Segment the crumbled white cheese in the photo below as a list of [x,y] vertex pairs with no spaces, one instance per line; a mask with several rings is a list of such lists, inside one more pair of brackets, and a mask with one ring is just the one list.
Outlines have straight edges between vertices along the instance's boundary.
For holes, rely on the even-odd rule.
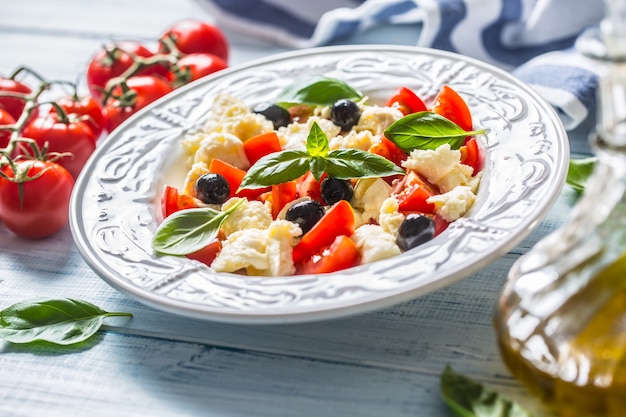
[[243,270],[249,275],[275,276],[292,275],[295,271],[292,256],[292,250],[295,238],[301,234],[301,229],[294,223],[283,220],[278,220],[273,222],[265,229],[252,228],[235,231],[224,241],[222,249],[210,266],[217,272],[233,272]]
[[195,154],[193,164],[199,163],[203,164],[208,168],[213,159],[218,159],[222,161],[244,170],[248,169],[250,165],[244,150],[243,143],[237,136],[229,133],[219,133],[215,132],[207,135],[201,142],[200,146]]
[[273,129],[273,123],[263,116],[250,111],[249,107],[241,100],[226,94],[218,94],[213,102],[209,116],[200,130],[190,133],[183,138],[182,144],[187,154],[192,155],[197,152],[206,136],[212,133],[216,133],[231,134],[244,141],[254,136],[274,130]]
[[372,106],[364,106],[359,120],[357,124],[352,128],[357,132],[365,131],[366,130],[375,135],[382,135],[387,127],[404,116],[398,109],[388,107]]
[[384,231],[393,235],[396,237],[400,226],[405,219],[405,215],[399,212],[399,203],[395,198],[389,197],[383,201],[383,203],[380,208],[379,221],[380,226]]
[[461,156],[461,151],[451,149],[450,144],[445,144],[434,150],[415,150],[411,151],[408,159],[401,163],[407,169],[411,169],[425,177],[430,183],[437,186],[441,192],[447,192],[458,186],[467,186],[472,180],[473,169],[466,165],[461,164],[460,160]]
[[292,123],[287,126],[281,127],[276,131],[283,149],[292,149],[301,150],[306,148],[306,141],[314,121],[317,122],[318,125],[328,138],[332,138],[340,134],[341,128],[333,123],[329,120],[315,116],[311,116],[303,123],[296,122]]
[[208,169],[204,163],[194,163],[191,167],[187,173],[185,179],[183,187],[183,193],[194,196],[196,195],[195,186],[197,179],[206,173],[210,173]]
[[391,187],[387,182],[380,178],[363,178],[358,181],[354,189],[354,194],[350,203],[355,211],[355,218],[357,221],[357,225],[370,223],[374,222],[378,223],[379,219],[380,209],[383,203],[390,195],[392,191]]
[[372,134],[372,132],[368,130],[357,132],[352,130],[344,135],[339,135],[334,137],[329,140],[329,147],[331,150],[344,148],[345,149],[358,149],[366,151],[375,143],[379,140],[380,136]]
[[[227,217],[222,225],[222,230],[226,237],[234,233],[239,230],[246,229],[266,229],[271,224],[273,220],[269,204],[265,204],[259,201],[251,201],[246,200],[233,212]],[[242,198],[234,197],[225,202],[222,206],[222,211],[227,210],[242,200]]]
[[364,264],[388,258],[400,254],[402,250],[397,246],[395,236],[384,231],[379,225],[366,224],[357,228],[351,237],[359,250],[361,258],[361,263]]
[[436,212],[447,221],[451,222],[465,215],[474,203],[476,197],[470,186],[459,186],[443,194],[433,196],[427,199],[427,202],[435,205]]

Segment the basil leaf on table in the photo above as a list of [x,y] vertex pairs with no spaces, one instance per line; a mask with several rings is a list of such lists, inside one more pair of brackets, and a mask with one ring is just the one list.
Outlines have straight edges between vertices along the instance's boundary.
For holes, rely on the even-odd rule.
[[315,75],[297,79],[291,84],[283,89],[275,100],[277,104],[284,107],[288,107],[299,104],[305,104],[317,106],[329,106],[341,99],[348,99],[357,100],[363,98],[363,94],[346,83],[340,80],[319,75]]
[[423,150],[430,149],[434,150],[445,144],[450,144],[452,149],[459,149],[463,144],[466,137],[483,134],[486,130],[466,131],[448,119],[435,113],[427,111],[422,111],[408,115],[396,121],[385,130],[384,136],[404,150],[408,152],[415,149],[419,149]]
[[161,254],[168,255],[186,255],[197,251],[203,248],[216,238],[220,228],[227,217],[243,203],[244,198],[227,210],[220,211],[209,208],[199,208],[180,210],[167,217],[159,226],[156,231],[152,241],[152,246],[155,251]]
[[481,384],[465,376],[458,374],[448,365],[445,369],[441,376],[441,391],[442,397],[455,416],[460,417],[531,417],[531,414],[517,403],[506,398],[497,393],[486,388]]
[[107,312],[89,302],[73,299],[44,299],[36,301],[26,301],[20,302],[0,311],[0,338],[13,343],[27,343],[40,340],[62,345],[68,345],[78,343],[87,339],[97,332],[107,317],[119,316],[132,317],[131,313]]
[[578,192],[583,192],[585,188],[587,181],[592,173],[597,161],[597,157],[588,157],[590,158],[574,159],[570,160],[566,181],[566,183]]

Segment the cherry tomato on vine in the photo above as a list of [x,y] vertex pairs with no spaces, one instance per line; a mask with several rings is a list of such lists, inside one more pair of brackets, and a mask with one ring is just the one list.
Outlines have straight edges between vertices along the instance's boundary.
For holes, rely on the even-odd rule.
[[2,108],[0,108],[0,148],[5,148],[8,144],[10,139],[11,133],[11,129],[2,129],[3,126],[13,125],[16,121],[15,119],[9,112]]
[[[101,107],[93,96],[87,95],[81,97],[73,95],[69,95],[58,98],[56,102],[65,112],[67,114],[71,116],[74,115],[86,123],[92,130],[96,139],[98,139],[104,130],[104,118]],[[52,112],[56,112],[56,108],[52,107]]]
[[65,153],[71,153],[72,155],[58,159],[58,164],[67,169],[74,178],[77,178],[83,166],[96,147],[96,139],[90,127],[84,122],[70,117],[65,120],[61,120],[60,116],[55,113],[50,113],[46,115],[40,115],[29,122],[24,128],[22,132],[22,136],[33,139],[37,142],[38,145],[41,149],[47,141],[48,145],[48,152]]
[[[25,106],[25,99],[17,97],[4,96],[0,95],[0,107],[7,111],[15,120],[19,119]],[[25,95],[30,94],[32,91],[28,85],[10,78],[0,77],[0,92],[15,93]]]
[[219,28],[201,21],[189,19],[177,22],[167,29],[163,35],[159,38],[161,51],[168,51],[163,40],[170,37],[179,51],[184,54],[203,53],[216,55],[228,63],[229,47],[226,37]]
[[473,129],[472,116],[466,103],[463,99],[455,90],[445,84],[436,97],[431,110],[453,122],[466,131],[470,131]]
[[[123,41],[113,44],[104,46],[96,52],[89,62],[86,74],[87,86],[92,96],[99,100],[108,81],[121,75],[130,68],[134,61],[133,56],[147,58],[155,55],[148,48],[139,42],[131,41]],[[156,65],[143,69],[135,75],[158,75],[163,77],[167,77],[168,71],[164,65]]]
[[[62,229],[68,222],[68,207],[74,181],[69,172],[61,166],[53,162],[36,160],[21,160],[12,165],[6,165],[3,169],[0,178],[0,219],[7,228],[19,236],[31,239],[38,239],[48,237]],[[10,180],[24,175],[32,180],[19,184]]]
[[134,97],[128,100],[120,96],[124,93],[120,86],[116,86],[113,91],[113,97],[108,100],[103,111],[105,122],[105,127],[107,131],[111,132],[118,126],[132,115],[149,104],[173,90],[172,86],[160,77],[152,76],[135,76],[128,79],[126,84],[130,90],[134,91]]
[[[171,72],[169,78],[172,82],[178,79],[182,81],[181,85],[195,80],[223,69],[227,68],[226,62],[221,58],[215,55],[203,53],[193,53],[180,58],[177,63],[177,64],[180,69],[181,76]],[[184,76],[185,72],[188,72],[188,76]]]

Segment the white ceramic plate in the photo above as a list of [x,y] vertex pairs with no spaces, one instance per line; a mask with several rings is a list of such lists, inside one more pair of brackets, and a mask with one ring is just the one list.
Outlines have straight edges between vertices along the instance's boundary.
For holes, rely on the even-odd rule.
[[[551,107],[529,88],[505,72],[486,64],[451,53],[411,47],[372,46],[321,48],[280,55],[227,70],[177,90],[129,120],[109,136],[94,153],[76,184],[71,203],[71,228],[78,249],[92,269],[115,288],[153,307],[182,315],[219,321],[245,323],[276,323],[308,321],[357,313],[406,301],[457,281],[488,265],[518,244],[543,218],[558,196],[564,183],[569,157],[568,139],[560,121]],[[444,233],[420,247],[393,258],[331,274],[268,278],[215,273],[203,264],[180,257],[156,257],[151,249],[151,240],[160,215],[160,195],[164,184],[182,185],[185,167],[179,142],[185,132],[198,127],[207,113],[212,97],[220,91],[226,91],[252,105],[272,99],[280,89],[300,75],[318,73],[340,79],[365,92],[372,102],[383,102],[397,86],[413,88],[428,104],[444,84],[452,85],[469,104],[476,127],[488,129],[485,146],[488,153],[484,174],[475,205],[467,215],[452,224]]]

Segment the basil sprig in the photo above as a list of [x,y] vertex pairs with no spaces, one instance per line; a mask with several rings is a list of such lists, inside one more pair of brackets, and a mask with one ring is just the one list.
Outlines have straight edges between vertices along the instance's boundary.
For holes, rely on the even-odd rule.
[[432,112],[424,111],[408,115],[398,120],[388,127],[384,133],[385,137],[392,141],[402,149],[408,152],[415,149],[419,149],[423,150],[430,149],[434,150],[445,144],[450,144],[451,149],[458,149],[463,145],[464,139],[468,136],[473,136],[485,133],[485,129],[474,131],[466,131],[453,122],[444,117]]
[[297,79],[280,92],[274,102],[283,107],[289,107],[299,104],[306,104],[316,106],[328,106],[334,104],[337,100],[344,99],[358,100],[363,98],[363,94],[346,83],[340,80],[320,75],[314,75]]
[[242,199],[226,210],[220,211],[209,208],[200,208],[180,210],[167,217],[159,226],[156,231],[152,241],[152,246],[154,250],[160,254],[169,255],[186,255],[197,251],[203,248],[216,238],[221,227],[226,218],[240,206],[244,200]]
[[117,312],[113,313],[105,311],[98,307],[85,301],[73,299],[44,299],[33,301],[24,301],[16,303],[0,312],[0,339],[15,343],[28,343],[40,340],[62,345],[68,345],[78,343],[86,340],[98,331],[106,318],[116,316],[133,317],[130,313]]
[[318,182],[324,173],[334,178],[343,179],[382,177],[406,173],[387,158],[357,149],[345,149],[329,150],[328,138],[318,124],[314,121],[306,143],[306,150],[288,150],[272,153],[260,159],[248,170],[241,183],[239,190],[261,188],[284,183],[298,178],[310,171]]
[[441,394],[443,399],[449,407],[456,417],[531,417],[531,413],[515,402],[493,391],[486,388],[481,384],[465,376],[458,374],[448,364],[441,376]]

